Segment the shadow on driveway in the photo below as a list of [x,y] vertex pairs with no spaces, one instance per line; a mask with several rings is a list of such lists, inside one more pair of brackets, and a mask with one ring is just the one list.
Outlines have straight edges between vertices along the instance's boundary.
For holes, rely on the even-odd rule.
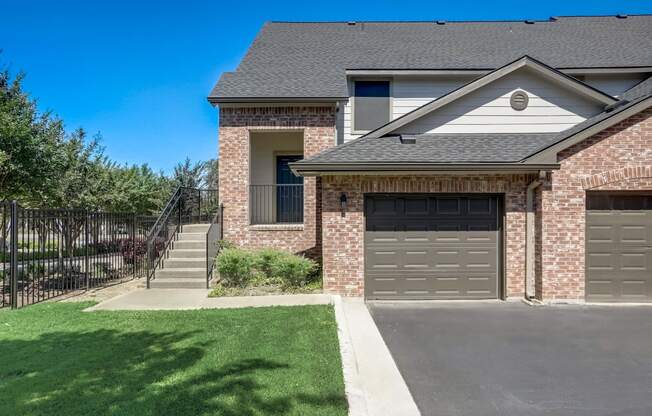
[[446,303],[369,304],[370,311],[404,378],[423,415],[461,415],[468,416],[515,415],[644,416],[652,415],[652,307],[570,306],[531,307],[514,303]]

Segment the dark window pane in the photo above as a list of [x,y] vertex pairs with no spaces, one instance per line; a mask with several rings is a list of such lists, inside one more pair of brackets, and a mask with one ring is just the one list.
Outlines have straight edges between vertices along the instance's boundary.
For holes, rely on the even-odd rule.
[[355,97],[389,97],[389,81],[355,81]]
[[356,81],[354,91],[355,96],[354,109],[354,130],[359,131],[365,131],[372,130],[385,124],[390,120],[390,108],[389,85],[389,81]]

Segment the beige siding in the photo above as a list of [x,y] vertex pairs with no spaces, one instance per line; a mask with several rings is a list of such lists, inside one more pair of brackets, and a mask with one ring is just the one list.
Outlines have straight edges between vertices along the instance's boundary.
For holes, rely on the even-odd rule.
[[[392,119],[397,118],[453,90],[458,88],[471,81],[473,77],[445,77],[437,76],[425,77],[403,76],[395,76],[392,80]],[[345,142],[360,136],[360,134],[352,134],[352,111],[351,100],[343,106],[343,138]],[[352,95],[352,88],[350,92]]]
[[[567,129],[601,111],[602,107],[594,102],[584,98],[526,69],[521,69],[484,87],[409,124],[398,129],[397,133],[417,134],[422,133],[524,133],[557,132]],[[522,111],[513,110],[510,105],[510,95],[517,90],[525,90],[530,98],[528,108]]]
[[[447,126],[440,132],[487,132],[486,126],[491,126],[492,132],[549,132],[560,131],[576,124],[598,112],[599,106],[578,97],[573,93],[524,71],[492,84],[493,90],[479,91],[458,104],[444,108],[431,117],[430,124],[443,124]],[[397,118],[415,109],[472,81],[476,77],[428,76],[393,76],[392,81],[392,118]],[[604,92],[617,96],[644,79],[645,74],[579,75],[588,84]],[[361,135],[352,133],[352,108],[350,100],[342,106],[338,115],[338,143],[346,142]],[[531,97],[529,108],[522,112],[515,112],[509,105],[509,95],[516,89],[525,89]]]
[[275,161],[277,155],[288,155],[303,154],[303,132],[252,132],[250,136],[251,143],[250,148],[251,153],[250,158],[251,162],[250,181],[251,185],[267,185],[274,184],[276,171]]

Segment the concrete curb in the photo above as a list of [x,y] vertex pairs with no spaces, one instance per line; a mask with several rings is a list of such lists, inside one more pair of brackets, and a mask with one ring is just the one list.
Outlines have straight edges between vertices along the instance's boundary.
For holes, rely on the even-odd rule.
[[333,295],[333,302],[336,320],[338,328],[338,335],[345,387],[345,392],[349,406],[348,416],[368,416],[366,399],[359,375],[356,356],[350,334],[348,325],[342,303],[342,298],[338,295]]
[[336,311],[342,318],[337,320],[346,324],[341,330],[343,337],[351,344],[342,346],[343,362],[347,387],[347,395],[351,407],[349,415],[385,416],[390,415],[413,416],[420,416],[420,412],[412,396],[363,299],[359,298],[340,299],[340,311],[336,306]]

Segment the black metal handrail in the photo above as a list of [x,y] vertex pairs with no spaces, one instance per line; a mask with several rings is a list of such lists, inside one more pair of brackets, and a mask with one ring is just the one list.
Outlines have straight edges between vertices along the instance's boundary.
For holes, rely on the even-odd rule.
[[[167,252],[174,238],[178,235],[182,220],[181,218],[182,210],[181,204],[184,187],[178,187],[162,211],[149,233],[147,239],[147,288],[150,288],[150,281],[155,278],[155,271],[160,265],[163,258],[163,253]],[[173,227],[173,231],[169,232],[171,227]]]
[[223,237],[223,205],[220,205],[219,209],[213,218],[206,234],[206,288],[210,288],[210,282],[213,278],[213,272],[217,255],[220,248],[220,241]]
[[163,262],[173,245],[184,224],[199,223],[210,220],[218,210],[218,191],[213,189],[201,189],[179,186],[175,191],[162,211],[147,237],[147,288],[149,288],[151,280],[155,280],[155,271],[162,266]]
[[292,223],[302,223],[304,215],[304,184],[272,184],[270,185],[250,185],[250,221],[252,225],[263,224]]

